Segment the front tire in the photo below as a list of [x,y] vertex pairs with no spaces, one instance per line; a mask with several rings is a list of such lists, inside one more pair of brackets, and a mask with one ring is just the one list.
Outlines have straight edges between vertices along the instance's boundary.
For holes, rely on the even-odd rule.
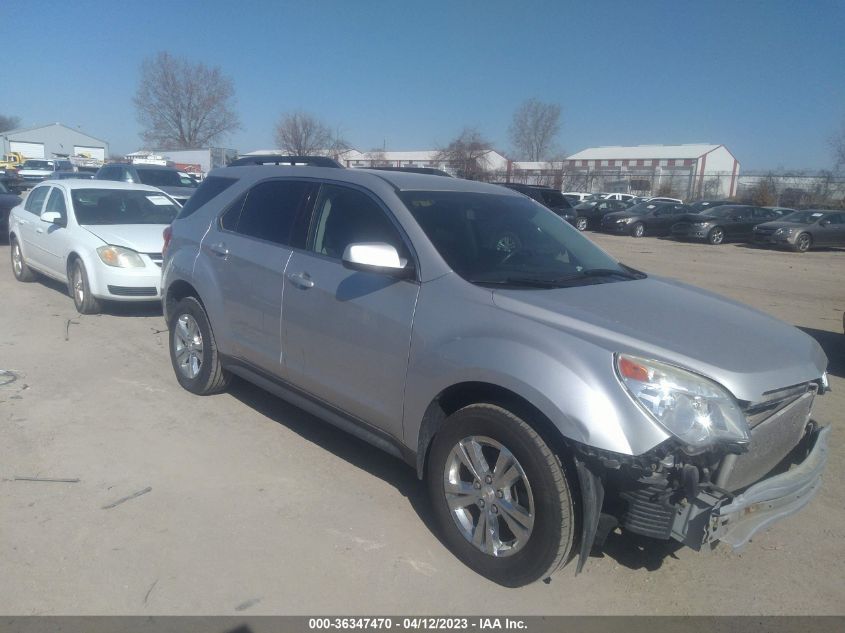
[[26,264],[17,238],[12,238],[10,251],[11,253],[11,261],[13,273],[15,277],[18,281],[27,283],[36,280],[36,273]]
[[724,242],[725,234],[723,227],[714,227],[708,234],[707,239],[708,243],[712,245],[719,245]]
[[631,235],[636,238],[640,238],[644,236],[645,232],[645,225],[641,222],[637,222],[633,227]]
[[445,542],[452,552],[471,569],[500,585],[518,587],[549,576],[566,561],[574,541],[574,513],[572,496],[563,467],[557,456],[526,421],[503,408],[492,404],[473,404],[450,415],[433,441],[428,464],[428,488],[437,524]]
[[102,309],[101,301],[92,295],[86,269],[82,260],[77,259],[70,265],[69,285],[69,291],[74,301],[75,306],[79,313],[84,315],[99,314]]
[[812,245],[812,237],[807,233],[802,233],[797,236],[795,244],[794,250],[798,252],[807,252]]
[[588,223],[588,218],[584,217],[577,217],[575,223],[575,227],[580,231],[585,231],[588,227],[589,221]]
[[202,304],[194,297],[186,297],[178,302],[169,321],[169,346],[172,365],[178,381],[183,388],[197,395],[209,395],[223,391],[227,388],[231,378],[230,374],[223,369],[210,323]]

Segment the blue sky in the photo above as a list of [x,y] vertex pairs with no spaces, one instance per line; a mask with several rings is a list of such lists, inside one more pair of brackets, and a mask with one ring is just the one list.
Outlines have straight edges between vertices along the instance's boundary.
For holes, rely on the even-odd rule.
[[421,2],[361,0],[302,2],[260,0],[172,2],[60,1],[23,2],[0,0],[0,21],[6,51],[18,51],[0,64],[0,113],[19,116],[25,126],[59,121],[111,142],[112,154],[132,151],[142,146],[132,101],[143,59],[161,50],[222,68],[234,81],[243,128],[220,144],[244,151],[273,147],[274,126],[282,113],[300,108],[314,113],[362,151],[384,144],[392,150],[423,149],[447,143],[466,126],[476,126],[499,150],[509,151],[507,131],[514,109],[529,96],[562,105],[561,149],[571,154],[589,146],[708,142],[726,144],[747,171],[782,167],[820,169],[833,163],[828,140],[845,121],[845,0],[696,2],[657,2],[427,1]]

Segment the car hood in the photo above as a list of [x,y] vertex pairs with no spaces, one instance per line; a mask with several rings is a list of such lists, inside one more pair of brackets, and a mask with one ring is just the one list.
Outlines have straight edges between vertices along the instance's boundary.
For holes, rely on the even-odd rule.
[[163,232],[167,224],[129,224],[127,225],[83,225],[84,228],[108,244],[125,247],[143,253],[161,253],[163,245]]
[[611,352],[627,352],[688,368],[721,383],[740,400],[754,402],[762,400],[765,393],[777,389],[819,379],[827,366],[827,358],[817,342],[799,329],[746,305],[671,279],[650,277],[644,279],[547,290],[494,290],[493,301],[500,308],[550,326],[597,345]]

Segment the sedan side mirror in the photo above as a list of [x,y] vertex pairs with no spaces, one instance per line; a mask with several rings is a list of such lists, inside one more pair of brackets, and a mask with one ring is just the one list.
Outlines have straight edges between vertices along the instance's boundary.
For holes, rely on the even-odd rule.
[[822,227],[826,227],[831,224],[830,220],[823,220],[818,224]]
[[40,215],[40,219],[45,222],[54,224],[59,226],[66,227],[67,223],[60,213],[53,211],[45,211]]
[[412,274],[413,268],[406,259],[400,257],[395,247],[386,243],[375,242],[371,243],[353,243],[346,246],[342,258],[343,266],[353,270],[386,274],[398,277],[407,277]]

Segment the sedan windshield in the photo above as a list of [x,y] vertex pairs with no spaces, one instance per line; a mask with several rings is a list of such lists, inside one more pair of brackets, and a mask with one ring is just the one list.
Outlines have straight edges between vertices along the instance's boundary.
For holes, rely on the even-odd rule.
[[179,207],[166,195],[154,191],[105,189],[75,189],[70,193],[77,221],[81,225],[165,224],[170,224],[175,217]]
[[824,213],[820,212],[804,211],[797,212],[794,212],[779,219],[779,221],[802,224],[812,224],[824,216]]
[[533,287],[555,287],[634,278],[639,278],[592,243],[564,220],[532,200],[522,197],[482,193],[456,192],[407,191],[398,194],[445,261],[455,272],[472,283]]
[[183,186],[182,181],[177,171],[166,169],[145,169],[139,168],[137,170],[140,181],[144,184],[157,187],[168,186],[178,187]]

